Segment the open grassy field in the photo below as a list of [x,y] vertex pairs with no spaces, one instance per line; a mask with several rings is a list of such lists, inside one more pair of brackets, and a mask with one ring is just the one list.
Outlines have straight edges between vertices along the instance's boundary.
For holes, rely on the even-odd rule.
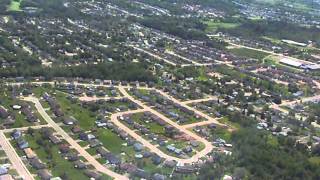
[[242,57],[251,58],[261,60],[270,54],[263,52],[250,49],[244,48],[230,48],[229,51],[235,55]]
[[98,135],[98,139],[102,142],[104,147],[108,149],[110,151],[114,153],[120,154],[123,146],[121,145],[126,142],[123,140],[118,136],[114,133],[109,130],[105,129],[98,129],[97,134]]
[[95,118],[95,114],[87,109],[83,108],[78,104],[77,103],[73,103],[69,100],[67,99],[65,94],[58,91],[55,97],[56,97],[64,113],[66,113],[66,115],[72,116],[77,119],[79,124],[84,130],[88,130],[92,128],[94,125],[96,119]]
[[217,22],[213,21],[204,21],[203,24],[204,22],[207,26],[206,32],[215,32],[220,28],[226,28],[224,29],[234,28],[240,25],[236,23]]
[[[296,10],[304,12],[309,12],[307,11],[315,10],[317,7],[313,1],[297,0],[293,0],[289,1],[285,0],[256,0],[252,2],[256,3],[254,4],[267,5],[277,7],[285,7]],[[290,2],[290,6],[288,6],[288,2]]]
[[146,122],[142,120],[141,115],[142,117],[143,113],[132,114],[132,119],[136,122],[145,126],[150,129],[151,132],[161,135],[165,135],[165,131],[163,126],[161,126],[158,124],[154,122],[152,122],[146,123]]

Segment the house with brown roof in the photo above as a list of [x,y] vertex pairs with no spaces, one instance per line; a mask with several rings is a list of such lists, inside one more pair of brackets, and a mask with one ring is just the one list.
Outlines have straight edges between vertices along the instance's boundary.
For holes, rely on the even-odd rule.
[[28,159],[31,159],[36,157],[36,155],[32,149],[30,148],[26,148],[23,150]]

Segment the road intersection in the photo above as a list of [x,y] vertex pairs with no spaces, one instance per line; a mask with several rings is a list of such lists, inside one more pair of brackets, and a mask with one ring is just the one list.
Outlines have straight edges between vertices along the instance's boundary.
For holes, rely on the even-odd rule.
[[[179,165],[193,164],[202,161],[203,157],[207,157],[213,151],[214,147],[212,143],[194,133],[190,128],[198,126],[202,126],[211,124],[215,124],[223,127],[227,127],[227,125],[220,123],[217,118],[213,118],[202,112],[188,105],[192,103],[198,103],[217,99],[217,97],[210,96],[206,98],[186,101],[177,100],[161,90],[155,88],[125,85],[127,86],[117,85],[89,84],[74,82],[72,85],[86,87],[96,87],[100,86],[107,87],[114,87],[118,89],[121,95],[113,98],[119,99],[126,98],[140,106],[140,109],[116,113],[111,115],[110,120],[119,128],[123,130],[136,140],[140,142],[152,152],[157,154],[162,158],[169,161],[172,160],[176,161]],[[184,159],[169,155],[162,151],[156,146],[136,133],[136,132],[125,125],[119,120],[119,117],[129,114],[143,112],[147,112],[147,111],[157,116],[167,123],[177,129],[181,132],[204,145],[204,149],[195,153],[192,157]],[[134,98],[127,91],[132,88],[135,88],[147,90],[154,90],[166,98],[192,111],[206,120],[204,121],[186,125],[180,125],[163,115],[163,114],[148,106],[143,102]],[[67,133],[55,122],[52,119],[47,113],[41,104],[38,98],[33,96],[22,97],[23,100],[31,102],[35,104],[36,109],[48,124],[40,126],[35,126],[35,128],[47,127],[51,127],[59,134],[82,156],[98,171],[116,179],[129,179],[125,176],[112,171],[100,163],[82,147]],[[86,101],[108,100],[111,97],[81,97],[80,95],[79,100]],[[56,82],[33,82],[33,84],[41,85],[46,84],[56,85]],[[14,83],[9,85],[21,85],[24,83]],[[22,127],[21,130],[27,130],[28,127]],[[6,130],[7,133],[14,129]],[[71,84],[69,83],[60,83],[61,84]],[[18,155],[15,156],[19,158]]]
[[[112,97],[117,99],[126,98],[140,106],[139,110],[132,110],[124,112],[115,113],[111,115],[110,120],[119,128],[123,130],[136,140],[140,142],[152,152],[157,154],[162,158],[169,161],[173,160],[177,162],[181,165],[186,164],[192,164],[201,161],[203,157],[207,156],[213,151],[214,147],[212,143],[194,133],[191,129],[198,126],[203,126],[213,124],[234,130],[234,128],[219,122],[219,118],[213,118],[209,116],[201,111],[190,106],[190,104],[203,102],[213,100],[217,100],[218,97],[212,96],[200,99],[183,101],[176,99],[160,89],[147,87],[133,86],[128,85],[124,86],[120,85],[88,84],[74,82],[73,85],[87,87],[96,87],[100,86],[109,87],[114,87],[118,89],[121,95],[122,96]],[[169,155],[162,151],[150,142],[122,123],[119,119],[123,116],[129,114],[140,113],[143,112],[149,112],[157,116],[167,123],[193,139],[204,144],[204,148],[189,158],[185,159]],[[176,103],[207,120],[185,125],[180,125],[165,116],[161,113],[132,96],[128,92],[131,88],[135,88],[155,91],[172,102]],[[100,163],[92,156],[72,138],[56,123],[50,117],[40,103],[38,98],[31,96],[27,97],[24,97],[23,100],[33,102],[37,110],[46,121],[48,125],[34,126],[34,128],[51,127],[59,134],[91,164],[92,164],[97,171],[108,175],[116,179],[129,179],[125,176],[112,171]],[[281,107],[301,103],[317,100],[320,100],[320,95],[311,97],[303,98],[297,101],[285,101],[279,105],[274,104],[269,107],[279,110],[288,114],[288,110]],[[19,165],[18,155],[16,154],[11,156],[13,157],[12,161],[16,161],[17,167],[20,175],[27,176],[31,174],[25,169],[23,163]],[[83,101],[90,101],[105,100],[112,99],[109,97],[77,97]],[[42,85],[43,84],[48,84],[55,85],[55,82],[34,82],[34,84]],[[11,149],[5,144],[5,140],[1,140],[0,144]],[[0,133],[12,131],[14,129],[7,129]],[[26,130],[30,127],[22,127],[21,130]],[[21,83],[14,83],[13,85],[21,85]],[[67,85],[71,83],[59,83]]]
[[114,172],[104,166],[100,163],[92,156],[82,147],[71,137],[56,123],[54,122],[44,109],[43,107],[37,98],[33,97],[27,97],[23,100],[28,101],[34,103],[37,110],[40,114],[46,121],[50,127],[51,127],[60,135],[82,156],[98,171],[102,173],[106,174],[114,178],[115,179],[123,180],[128,179],[127,177]]

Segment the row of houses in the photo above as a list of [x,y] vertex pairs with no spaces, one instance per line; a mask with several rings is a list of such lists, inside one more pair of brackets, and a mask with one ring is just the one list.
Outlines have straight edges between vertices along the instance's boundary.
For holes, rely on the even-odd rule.
[[[90,169],[87,163],[83,162],[80,157],[79,155],[75,150],[71,149],[69,144],[63,142],[60,138],[55,135],[51,129],[46,128],[42,128],[40,131],[46,138],[43,140],[47,140],[51,142],[52,144],[57,145],[62,157],[73,164],[74,168],[81,170],[84,170],[84,174],[91,178],[99,179],[103,176],[102,175],[94,170]],[[30,165],[37,170],[37,173],[39,177],[43,180],[52,180],[53,178],[53,177],[48,169],[47,165],[41,162],[41,161],[34,152],[29,146],[27,141],[22,141],[25,143],[19,143],[19,139],[23,136],[22,132],[18,130],[14,130],[11,135],[13,139],[16,139],[18,144],[19,148],[23,150],[27,158]],[[54,178],[59,178],[60,177],[56,177]]]
[[44,93],[43,98],[49,105],[51,108],[51,109],[55,115],[56,117],[60,117],[64,116],[64,114],[59,104],[55,98],[51,97],[48,93]]
[[162,95],[155,91],[150,91],[150,94],[146,95],[143,95],[136,90],[131,88],[131,92],[136,96],[144,101],[148,103],[149,106],[153,106],[158,110],[168,116],[174,119],[180,123],[185,123],[189,121],[193,117],[198,120],[201,120],[201,117],[195,114],[195,112],[179,104],[175,103],[172,101],[162,96]]

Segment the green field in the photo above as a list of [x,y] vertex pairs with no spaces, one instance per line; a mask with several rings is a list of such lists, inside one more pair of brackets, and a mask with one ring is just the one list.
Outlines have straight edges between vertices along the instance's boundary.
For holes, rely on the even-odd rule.
[[[167,137],[169,142],[166,144],[174,144],[176,148],[178,148],[182,149],[187,146],[189,142],[187,141],[180,140],[176,139],[172,139],[166,136],[165,128],[155,122],[146,122],[141,118],[143,114],[143,113],[132,114],[132,119],[136,122],[140,124],[145,126],[147,128],[153,133],[164,137]],[[203,143],[199,143],[199,147],[195,148],[195,150],[200,151],[205,148],[204,144]],[[172,154],[173,153],[168,152],[165,147],[161,148],[160,149],[168,154]]]
[[[256,0],[252,2],[255,4],[257,4],[266,6],[270,6],[284,8],[284,7],[296,10],[303,12],[307,12],[312,10],[316,10],[317,9],[317,5],[314,4],[313,1],[295,0],[288,1],[286,0]],[[290,3],[290,7],[286,4],[288,4],[289,1]]]
[[[95,127],[94,123],[95,123],[96,114],[93,112],[87,109],[80,106],[80,105],[76,103],[72,103],[70,100],[66,99],[65,95],[64,93],[60,93],[58,92],[56,96],[57,99],[62,109],[67,115],[75,117],[78,121],[79,126],[83,129],[85,130],[89,130]],[[103,146],[111,152],[117,154],[115,155],[119,155],[123,151],[128,151],[128,149],[134,149],[121,145],[125,143],[126,142],[119,137],[119,136],[108,129],[104,129],[100,128],[94,133],[101,142],[102,142]]]
[[[25,103],[18,99],[14,99],[10,96],[12,95],[10,91],[3,89],[2,88],[2,92],[0,94],[1,103],[0,104],[1,105],[7,109],[7,110],[13,114],[15,118],[15,123],[10,127],[13,128],[23,127],[35,125],[37,123],[32,123],[28,121],[27,120],[25,115],[16,110],[13,110],[12,105]],[[29,104],[33,110],[36,117],[40,120],[40,124],[45,124],[45,122],[41,115],[37,112],[33,104],[29,103]],[[2,119],[1,120],[2,122]]]
[[8,11],[21,11],[20,6],[20,5],[22,1],[23,0],[11,0],[11,2],[9,6],[8,7]]
[[[54,145],[47,140],[44,140],[39,131],[34,131],[36,132],[32,136],[28,134],[25,137],[27,141],[28,141],[30,146],[35,152],[39,158],[40,159],[49,167],[51,171],[53,176],[60,176],[64,175],[66,173],[69,179],[88,179],[88,178],[84,173],[82,170],[75,169],[73,163],[68,161],[62,157],[60,153],[57,145]],[[39,145],[38,142],[42,140],[44,144],[45,145]],[[42,146],[46,146],[48,148],[43,148]],[[66,170],[68,170],[67,173],[66,172]]]
[[228,29],[237,27],[238,26],[240,25],[236,23],[217,22],[213,21],[204,21],[203,23],[207,25],[206,32],[215,32],[220,28]]
[[88,130],[92,128],[96,119],[95,118],[95,114],[87,109],[83,108],[78,104],[77,103],[73,103],[67,99],[64,93],[58,92],[57,93],[56,97],[58,101],[61,108],[66,115],[72,116],[76,119],[77,119],[79,124],[84,130]]
[[251,58],[261,60],[267,56],[271,54],[268,54],[268,53],[255,50],[244,48],[230,48],[229,51],[235,55],[238,56],[247,58]]
[[154,122],[152,122],[146,123],[146,122],[142,120],[141,115],[142,117],[143,113],[136,113],[138,114],[133,114],[132,117],[133,120],[138,123],[144,125],[149,129],[150,129],[151,132],[161,135],[165,135],[165,131],[163,126],[161,126],[158,124]]

